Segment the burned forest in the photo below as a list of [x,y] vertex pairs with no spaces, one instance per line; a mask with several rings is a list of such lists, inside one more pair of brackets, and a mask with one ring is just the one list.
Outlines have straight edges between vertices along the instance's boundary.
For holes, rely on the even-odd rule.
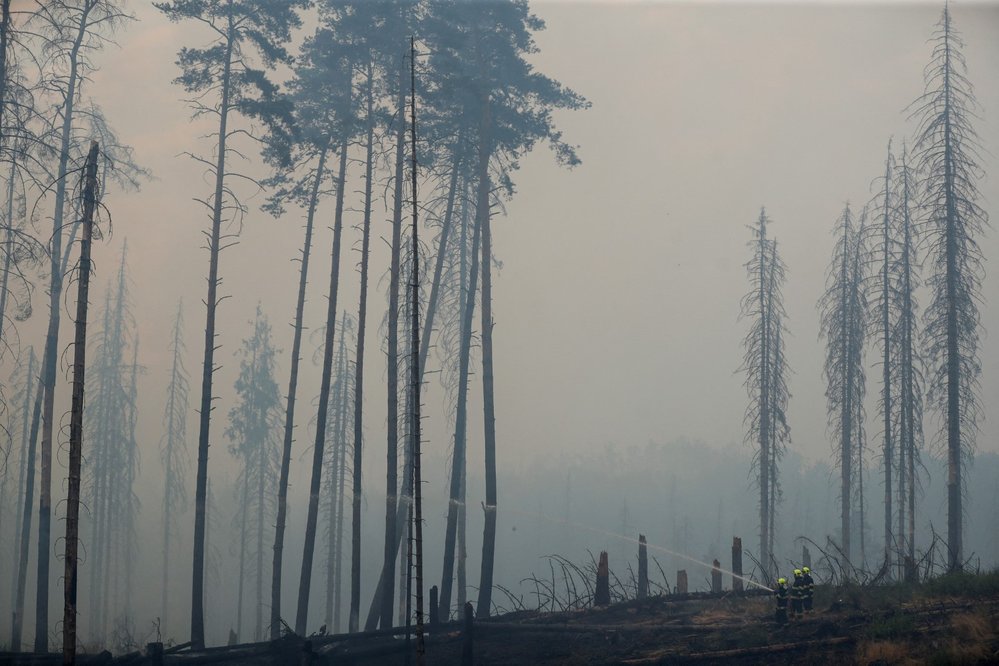
[[192,665],[197,664],[816,664],[996,663],[999,659],[999,372],[995,207],[999,197],[999,3],[557,2],[550,0],[0,0],[0,664]]

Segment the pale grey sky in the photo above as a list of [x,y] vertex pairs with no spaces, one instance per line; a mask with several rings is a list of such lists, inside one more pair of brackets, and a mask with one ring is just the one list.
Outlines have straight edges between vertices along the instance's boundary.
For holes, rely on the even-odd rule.
[[[913,133],[904,109],[922,91],[922,74],[939,8],[936,4],[830,4],[802,7],[783,4],[541,3],[533,8],[549,25],[538,37],[537,67],[591,99],[592,109],[557,116],[568,140],[579,144],[583,165],[572,171],[559,170],[543,147],[524,160],[516,197],[495,225],[495,252],[503,264],[495,283],[497,393],[501,462],[513,462],[536,449],[571,450],[688,436],[719,446],[742,440],[745,395],[738,369],[745,325],[737,321],[751,223],[766,204],[787,265],[788,353],[792,369],[790,417],[795,449],[812,459],[828,458],[817,310],[832,241],[831,226],[846,199],[859,206],[869,198],[869,184],[880,171],[889,135],[898,143]],[[208,185],[182,151],[205,149],[175,86],[175,53],[181,44],[198,43],[190,25],[170,24],[146,3],[135,3],[138,20],[120,37],[121,50],[107,52],[89,94],[99,99],[119,133],[157,177],[139,193],[109,197],[117,234],[110,246],[98,248],[105,275],[128,236],[146,374],[144,426],[153,430],[159,423],[169,324],[178,297],[185,295],[190,371],[199,372],[206,254],[197,250],[206,217],[191,197],[203,196]],[[297,266],[289,262],[299,247],[301,216],[294,212],[277,221],[253,209],[239,245],[223,254],[221,273],[233,298],[222,305],[218,415],[227,412],[238,344],[259,298],[273,321],[279,344],[287,353]],[[957,3],[953,15],[965,39],[969,73],[983,108],[977,127],[986,150],[982,201],[988,211],[999,198],[997,40],[999,5]],[[376,448],[384,429],[383,355],[372,336],[366,433]],[[307,319],[313,329],[322,324],[329,257],[329,231],[317,233]],[[995,337],[984,336],[982,394],[987,413],[999,395],[999,353]],[[446,446],[446,427],[436,390],[428,406],[429,447]],[[990,300],[999,278],[990,263],[982,317],[987,331],[999,330],[999,314]],[[999,451],[999,423],[983,422],[979,447]],[[356,309],[356,272],[343,276],[340,304]],[[378,322],[384,308],[383,285],[376,285],[370,317]],[[387,263],[384,243],[376,242],[373,272],[378,277]],[[982,241],[987,260],[999,254],[997,236],[992,232]],[[318,374],[310,367],[302,390],[308,397],[318,390]],[[389,233],[383,215],[376,218],[375,235]],[[872,372],[869,394],[877,392]]]

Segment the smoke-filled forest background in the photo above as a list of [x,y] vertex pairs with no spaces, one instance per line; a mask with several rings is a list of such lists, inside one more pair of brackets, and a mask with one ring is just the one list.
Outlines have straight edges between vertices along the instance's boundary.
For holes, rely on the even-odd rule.
[[[727,559],[733,535],[756,554],[760,521],[753,441],[747,441],[743,300],[760,206],[765,207],[785,268],[788,451],[778,466],[782,495],[776,506],[774,559],[784,572],[799,554],[803,536],[821,545],[841,531],[837,434],[827,425],[826,338],[820,336],[820,303],[844,203],[858,210],[876,199],[887,143],[912,148],[919,124],[910,105],[921,95],[941,9],[937,4],[535,3],[534,51],[526,62],[582,97],[552,109],[551,123],[581,162],[565,169],[543,140],[491,165],[511,178],[511,190],[495,192],[491,219],[498,514],[493,602],[500,610],[538,603],[529,576],[549,572],[548,554],[585,564],[602,549],[621,578],[634,563],[637,537],[700,560]],[[119,378],[118,393],[88,380],[87,407],[108,417],[87,424],[83,466],[99,463],[94,427],[127,444],[100,477],[86,480],[81,533],[80,637],[124,648],[157,634],[180,643],[190,639],[191,561],[208,260],[206,201],[215,186],[211,168],[188,155],[212,156],[213,115],[192,116],[176,62],[182,47],[207,47],[217,35],[195,20],[172,21],[151,3],[130,1],[112,40],[92,50],[78,105],[102,110],[99,137],[123,170],[103,188],[102,237],[94,243],[88,374]],[[255,141],[237,133],[233,167],[253,179],[231,180],[246,210],[222,229],[236,243],[222,252],[206,520],[205,643],[265,638],[269,630],[272,549],[297,289],[308,194],[288,199],[276,216],[262,208],[281,186]],[[397,131],[391,83],[379,82],[382,108],[374,145],[362,433],[364,443],[359,623],[363,628],[383,563],[386,493],[389,297]],[[288,491],[281,617],[294,628],[322,370],[340,145],[334,145],[315,214]],[[462,305],[460,254],[444,267],[450,277],[429,351],[422,400],[425,585],[440,584],[452,465]],[[982,569],[999,566],[999,341],[998,235],[989,228],[978,240],[986,267],[981,285],[980,420],[965,478],[963,557]],[[5,323],[0,374],[6,405],[0,544],[0,644],[9,645],[14,601],[18,473],[29,359],[38,372],[49,316],[47,259],[25,271],[34,288],[12,303],[31,318]],[[336,337],[326,442],[351,441],[364,199],[365,135],[357,131],[346,145]],[[999,4],[968,2],[950,6],[977,99],[981,206],[994,214],[999,195]],[[69,384],[75,281],[67,279],[62,301],[52,474],[53,507],[49,645],[60,644],[61,562],[70,396]],[[468,599],[477,598],[485,502],[481,315],[476,301],[471,334],[466,484]],[[853,561],[877,569],[884,552],[878,408],[880,368],[874,327],[862,362],[867,371],[863,496],[867,514],[852,529],[867,538]],[[947,534],[947,470],[938,414],[927,405],[916,511],[917,550]],[[426,300],[449,183],[444,143],[420,140],[431,168],[420,174]],[[307,630],[327,621],[328,486],[323,485]],[[27,230],[46,243],[51,234],[54,165],[16,204]],[[351,468],[345,478],[339,630],[349,624]],[[32,528],[22,646],[35,645],[37,514]],[[706,588],[710,570],[651,547],[671,586],[678,568],[687,568],[693,588]],[[187,424],[174,440],[183,489],[173,498],[166,488],[169,432],[182,412]],[[475,178],[453,211],[471,237],[475,212]],[[111,510],[86,488],[117,488],[120,474],[135,474]],[[178,361],[186,376],[188,409],[168,407]],[[164,497],[171,502],[168,602],[164,608]],[[319,19],[308,8],[287,47],[294,56]],[[134,525],[134,531],[95,543],[99,522]],[[433,86],[430,56],[417,63],[417,91]],[[103,560],[102,603],[92,602],[93,565]],[[285,88],[296,70],[281,62],[267,75]],[[400,362],[400,414],[405,415],[408,366]],[[91,122],[80,119],[79,151],[89,144]],[[234,128],[259,131],[265,124],[238,116]],[[36,4],[12,0],[14,23]],[[68,196],[79,196],[79,173],[67,177]],[[400,475],[407,424],[399,417]],[[931,302],[927,288],[919,288],[920,308]]]

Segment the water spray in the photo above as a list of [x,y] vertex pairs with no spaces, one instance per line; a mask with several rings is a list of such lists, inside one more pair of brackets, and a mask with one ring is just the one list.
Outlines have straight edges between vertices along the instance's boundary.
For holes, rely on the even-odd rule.
[[[528,517],[540,518],[554,523],[577,528],[605,536],[613,537],[625,541],[637,544],[641,543],[637,538],[590,526],[550,517],[540,513],[530,512],[507,508],[506,511]],[[671,555],[712,570],[717,569],[714,565],[697,559],[683,553],[677,552],[656,544],[647,543],[646,546],[651,549]],[[750,586],[769,591],[774,591],[767,586],[749,578],[717,566],[718,571],[743,581]]]

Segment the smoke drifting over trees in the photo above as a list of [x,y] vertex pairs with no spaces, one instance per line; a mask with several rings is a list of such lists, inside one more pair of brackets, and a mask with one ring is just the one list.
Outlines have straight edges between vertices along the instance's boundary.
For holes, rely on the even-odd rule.
[[[0,363],[0,651],[130,652],[153,642],[206,646],[421,625],[425,605],[443,621],[488,617],[523,608],[576,608],[596,602],[588,587],[606,550],[611,566],[608,600],[711,589],[738,536],[747,585],[768,586],[809,554],[828,582],[906,582],[999,566],[999,427],[987,414],[999,393],[995,275],[985,269],[999,250],[988,213],[999,198],[996,63],[999,11],[983,6],[560,5],[524,0],[178,0],[136,4],[110,0],[0,0]],[[631,582],[640,532],[646,557]],[[574,574],[588,591],[568,592]]]

